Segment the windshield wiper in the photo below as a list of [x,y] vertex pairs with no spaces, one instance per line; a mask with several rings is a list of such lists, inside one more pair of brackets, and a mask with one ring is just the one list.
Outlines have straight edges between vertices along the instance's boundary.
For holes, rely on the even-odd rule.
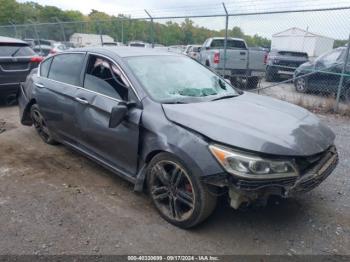
[[24,47],[22,46],[20,47],[14,51],[11,55],[11,57],[12,57],[17,54],[20,49]]
[[179,101],[165,101],[167,102],[163,102],[163,104],[185,104],[185,102]]
[[239,95],[226,95],[224,96],[220,96],[222,97],[215,98],[209,101],[214,101],[224,99],[232,98],[237,96]]

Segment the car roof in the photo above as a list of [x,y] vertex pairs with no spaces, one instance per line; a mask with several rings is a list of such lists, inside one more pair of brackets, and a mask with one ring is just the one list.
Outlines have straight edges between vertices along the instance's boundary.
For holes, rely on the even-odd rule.
[[18,44],[26,45],[30,45],[28,43],[19,39],[7,37],[0,36],[0,43]]
[[71,51],[75,52],[73,51],[88,52],[94,52],[107,55],[115,55],[121,58],[129,57],[142,56],[166,55],[173,56],[181,56],[181,54],[177,54],[172,52],[166,51],[164,51],[164,49],[136,47],[120,46],[93,46],[95,47],[90,47],[78,48]]

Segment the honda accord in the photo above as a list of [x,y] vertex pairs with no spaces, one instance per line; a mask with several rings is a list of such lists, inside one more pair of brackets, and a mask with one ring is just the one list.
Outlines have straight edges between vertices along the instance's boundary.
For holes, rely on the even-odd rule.
[[44,142],[51,145],[61,143],[78,151],[134,184],[136,191],[147,190],[156,209],[165,220],[179,227],[190,228],[205,220],[214,210],[219,195],[225,195],[233,208],[265,200],[272,195],[286,197],[313,189],[333,171],[339,161],[334,143],[335,135],[316,116],[297,106],[267,97],[240,91],[218,75],[194,60],[180,54],[145,48],[113,47],[90,47],[65,52],[46,58],[21,86],[19,97],[20,115],[22,124],[34,127]]

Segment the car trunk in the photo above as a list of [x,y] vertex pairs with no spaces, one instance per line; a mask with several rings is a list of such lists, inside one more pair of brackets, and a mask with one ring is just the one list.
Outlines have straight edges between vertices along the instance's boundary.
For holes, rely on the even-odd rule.
[[33,68],[37,67],[41,60],[41,58],[36,56],[33,50],[31,50],[28,46],[21,44],[12,44],[0,43],[0,84],[12,84],[21,82],[25,81],[26,77]]

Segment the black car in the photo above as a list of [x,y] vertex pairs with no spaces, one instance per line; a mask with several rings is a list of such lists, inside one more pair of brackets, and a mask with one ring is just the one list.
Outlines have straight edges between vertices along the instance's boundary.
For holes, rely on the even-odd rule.
[[80,152],[133,183],[136,191],[147,189],[156,208],[162,217],[175,225],[185,228],[194,226],[206,219],[214,210],[218,194],[229,197],[232,208],[237,208],[243,203],[251,203],[257,200],[265,200],[271,195],[288,196],[311,190],[323,181],[334,169],[338,161],[337,153],[333,144],[335,137],[332,131],[321,123],[318,118],[303,108],[271,98],[237,90],[218,75],[191,58],[178,54],[145,48],[116,47],[90,47],[62,53],[46,58],[22,86],[19,98],[21,123],[25,125],[34,125],[40,137],[48,144],[62,143]]
[[[305,93],[308,92],[319,92],[323,94],[336,94],[338,90],[341,75],[343,68],[347,47],[340,47],[329,52],[317,58],[314,62],[310,62],[303,64],[296,69],[294,77],[299,77],[294,80],[295,87],[297,92]],[[341,91],[341,96],[350,104],[350,62],[348,62],[345,73],[343,85]],[[306,75],[305,78],[301,76]]]
[[7,103],[11,103],[15,101],[16,95],[20,82],[23,82],[32,69],[37,67],[42,60],[29,46],[29,44],[23,41],[16,39],[5,37],[0,37],[0,100],[4,101]]
[[266,76],[265,74],[266,81],[276,81],[282,76],[288,77],[292,77],[296,68],[302,64],[308,61],[308,54],[304,52],[289,51],[277,50],[271,50],[267,58]]

